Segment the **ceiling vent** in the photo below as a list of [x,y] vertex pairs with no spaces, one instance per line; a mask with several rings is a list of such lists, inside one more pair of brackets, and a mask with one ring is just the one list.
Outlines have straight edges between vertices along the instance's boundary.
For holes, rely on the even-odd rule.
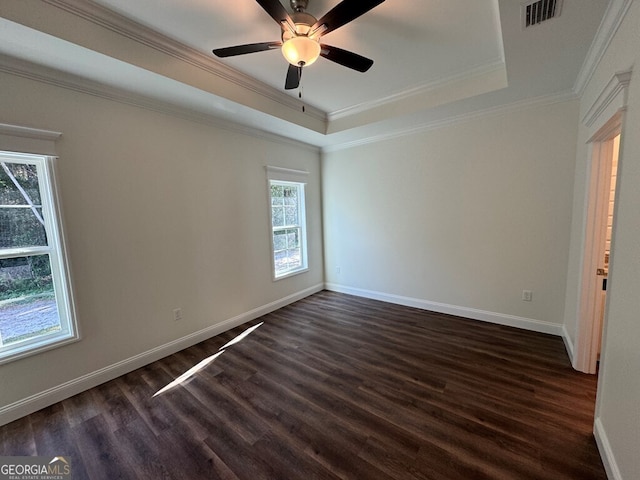
[[522,6],[522,11],[523,27],[526,28],[537,25],[560,15],[562,4],[562,0],[540,0],[532,2],[528,2]]

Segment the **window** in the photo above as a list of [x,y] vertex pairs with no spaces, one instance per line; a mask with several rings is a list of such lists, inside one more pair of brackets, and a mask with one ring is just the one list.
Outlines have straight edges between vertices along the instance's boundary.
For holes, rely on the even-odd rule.
[[77,336],[70,298],[70,294],[52,179],[52,158],[45,156],[0,152],[0,363],[74,340]]
[[274,279],[278,279],[307,270],[306,233],[305,208],[305,188],[306,172],[301,172],[273,167],[268,167],[270,203],[273,271]]

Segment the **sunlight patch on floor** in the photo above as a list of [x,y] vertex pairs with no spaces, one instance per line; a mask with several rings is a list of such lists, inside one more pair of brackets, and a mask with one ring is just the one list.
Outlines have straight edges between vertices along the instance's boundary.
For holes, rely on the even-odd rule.
[[249,328],[221,347],[217,353],[208,357],[201,361],[161,389],[155,393],[152,397],[153,398],[164,393],[169,390],[185,382],[190,378],[213,362],[217,358],[225,352],[227,348],[240,342],[264,323],[262,322]]

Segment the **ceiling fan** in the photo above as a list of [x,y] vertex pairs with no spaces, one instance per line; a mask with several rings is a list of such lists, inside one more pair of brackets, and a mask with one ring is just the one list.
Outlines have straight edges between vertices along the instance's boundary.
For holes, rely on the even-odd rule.
[[364,73],[374,64],[372,60],[355,53],[321,43],[321,37],[357,18],[386,0],[344,0],[318,20],[305,11],[308,5],[308,0],[289,0],[293,12],[290,16],[279,0],[255,0],[280,26],[282,31],[281,41],[246,44],[212,50],[215,55],[221,58],[241,55],[281,48],[283,54],[289,63],[285,84],[287,90],[298,88],[301,79],[303,67],[311,65],[320,56],[346,67]]

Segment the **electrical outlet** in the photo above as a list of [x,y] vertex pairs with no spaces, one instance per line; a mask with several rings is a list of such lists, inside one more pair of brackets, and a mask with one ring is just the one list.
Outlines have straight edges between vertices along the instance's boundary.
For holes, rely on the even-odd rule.
[[340,266],[336,266],[336,274],[340,274],[341,272],[341,268]]
[[525,301],[531,302],[532,300],[532,291],[530,290],[523,290],[522,293],[522,300]]
[[181,308],[178,308],[173,310],[174,317],[174,321],[181,321],[182,319],[182,312]]

